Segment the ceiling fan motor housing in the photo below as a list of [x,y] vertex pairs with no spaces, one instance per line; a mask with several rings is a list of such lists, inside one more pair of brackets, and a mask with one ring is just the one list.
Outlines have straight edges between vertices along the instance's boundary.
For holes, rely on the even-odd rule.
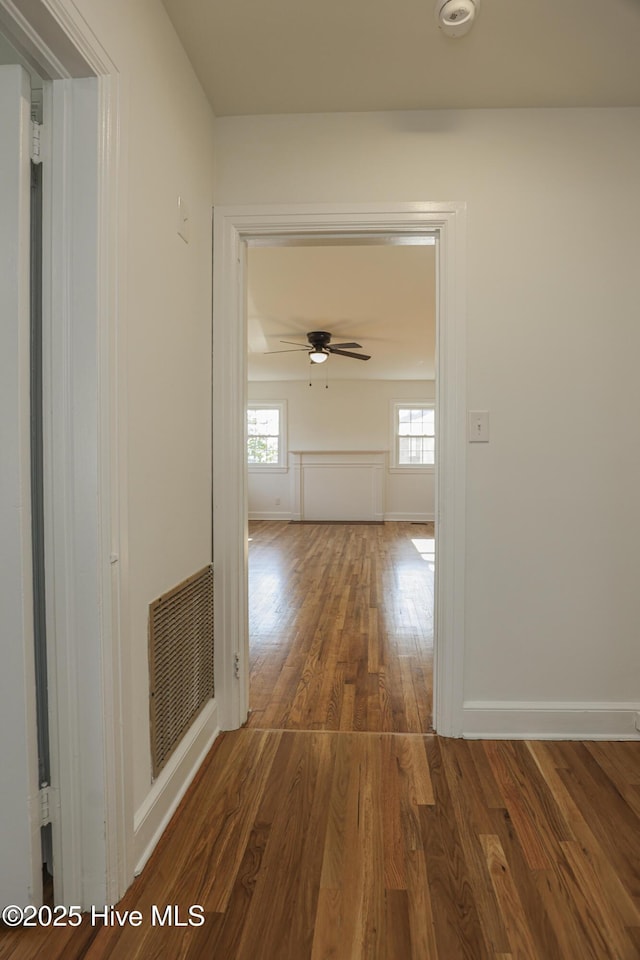
[[331,334],[325,331],[312,331],[307,334],[307,338],[309,342],[315,349],[320,350],[327,346],[331,340]]

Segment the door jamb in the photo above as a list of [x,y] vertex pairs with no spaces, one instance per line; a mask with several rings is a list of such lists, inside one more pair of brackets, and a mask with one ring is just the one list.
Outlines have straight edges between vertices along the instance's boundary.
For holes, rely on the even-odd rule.
[[50,244],[43,277],[45,320],[52,337],[45,344],[45,405],[51,412],[45,427],[45,490],[47,623],[52,753],[51,807],[56,878],[56,903],[82,905],[117,902],[133,877],[133,828],[130,749],[123,734],[129,708],[123,638],[125,615],[121,578],[126,545],[122,538],[126,505],[123,486],[124,408],[116,397],[117,373],[124,354],[119,338],[118,242],[122,221],[118,71],[75,6],[67,0],[33,0],[26,9],[13,0],[0,0],[0,25],[20,51],[51,82],[51,157],[55,189],[49,189],[45,245]]
[[466,455],[465,271],[466,205],[460,202],[432,203],[420,202],[395,204],[279,205],[218,206],[214,208],[213,310],[213,519],[216,662],[216,690],[220,705],[222,729],[235,729],[245,722],[248,711],[247,498],[245,459],[246,366],[245,253],[247,242],[324,238],[434,234],[438,236],[436,366],[438,455],[437,466],[436,649],[434,667],[434,727],[441,736],[462,736],[464,629]]

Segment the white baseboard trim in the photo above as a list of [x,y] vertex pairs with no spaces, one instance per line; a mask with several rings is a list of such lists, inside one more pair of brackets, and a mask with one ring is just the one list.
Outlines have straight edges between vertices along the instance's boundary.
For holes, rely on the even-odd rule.
[[147,862],[194,777],[220,731],[218,720],[218,709],[216,701],[212,700],[202,711],[175,751],[158,777],[152,785],[148,795],[135,813],[134,820],[134,843],[135,875],[139,875]]
[[[436,519],[434,512],[418,513],[413,512],[409,513],[394,512],[384,514],[383,521],[389,521],[410,522],[417,523],[432,522]],[[248,513],[248,520],[281,521],[290,521],[292,517],[291,511],[250,511]]]
[[635,726],[636,715],[640,712],[640,702],[553,702],[465,701],[463,709],[463,737],[471,739],[566,739],[589,740],[640,740],[640,733]]
[[384,513],[384,521],[399,521],[419,523],[427,522],[431,522],[435,520],[435,514],[432,512],[413,512],[409,513],[395,512],[390,513]]
[[291,515],[290,511],[248,511],[248,520],[262,520],[285,521],[291,521]]

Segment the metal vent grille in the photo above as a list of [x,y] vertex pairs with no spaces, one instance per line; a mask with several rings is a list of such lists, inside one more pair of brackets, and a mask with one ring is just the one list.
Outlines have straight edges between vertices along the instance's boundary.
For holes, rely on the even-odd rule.
[[157,776],[195,718],[214,693],[213,592],[213,566],[208,566],[153,602],[149,608],[150,719],[153,777]]

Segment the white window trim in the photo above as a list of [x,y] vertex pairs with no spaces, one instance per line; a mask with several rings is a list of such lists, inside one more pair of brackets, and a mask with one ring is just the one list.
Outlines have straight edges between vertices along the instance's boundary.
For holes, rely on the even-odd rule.
[[[421,464],[398,464],[397,423],[398,409],[425,408],[435,409],[435,399],[412,399],[410,400],[391,400],[390,405],[390,445],[389,472],[412,474],[418,473],[425,474],[434,474],[436,469],[435,463],[427,465]],[[436,438],[436,460],[437,458],[437,436]]]
[[[247,404],[247,409],[278,409],[280,426],[279,460],[277,464],[256,464],[247,462],[248,473],[266,473],[271,474],[288,472],[288,445],[287,400],[255,401],[250,400]],[[245,416],[245,450],[247,450],[248,432]]]

